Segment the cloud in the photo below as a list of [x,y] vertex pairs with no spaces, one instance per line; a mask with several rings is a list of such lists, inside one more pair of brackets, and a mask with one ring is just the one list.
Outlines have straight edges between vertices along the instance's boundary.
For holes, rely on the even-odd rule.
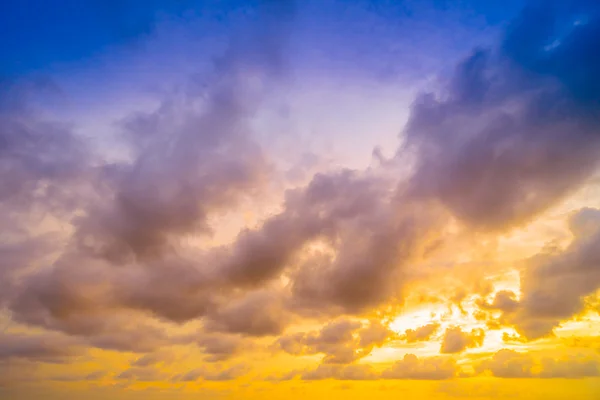
[[420,359],[413,354],[406,354],[402,360],[397,361],[388,369],[383,371],[381,375],[383,379],[406,379],[429,380],[440,380],[454,378],[458,372],[458,368],[454,360],[450,358],[439,357],[423,358]]
[[131,362],[131,367],[145,367],[154,366],[158,364],[167,364],[171,363],[176,360],[174,354],[163,350],[159,351],[145,354]]
[[206,367],[199,368],[180,374],[175,375],[171,377],[171,381],[176,382],[193,382],[201,379],[207,381],[228,381],[233,380],[243,375],[247,369],[245,365],[240,364],[229,367],[214,367],[210,368]]
[[64,234],[60,229],[49,229],[47,221],[66,218],[86,200],[89,186],[86,181],[90,176],[89,162],[93,159],[85,141],[75,135],[70,125],[49,119],[43,111],[33,105],[41,94],[55,95],[54,83],[48,80],[40,79],[27,82],[0,82],[0,222],[3,228],[0,234],[0,304],[4,305],[15,292],[15,275],[40,264],[60,248]]
[[379,321],[375,320],[371,320],[366,327],[363,327],[359,332],[360,341],[359,344],[361,347],[376,346],[382,346],[388,341],[394,338],[397,335],[390,328]]
[[553,329],[563,321],[567,320],[584,310],[584,297],[593,293],[600,288],[600,235],[599,210],[586,208],[574,213],[570,219],[570,227],[574,238],[571,244],[563,251],[542,252],[531,259],[528,267],[522,272],[521,281],[522,297],[516,310],[506,310],[504,318],[515,326],[519,333],[529,339],[536,339],[552,333]]
[[419,327],[415,329],[407,329],[402,337],[405,340],[409,343],[412,343],[422,341],[426,341],[430,339],[438,330],[440,326],[439,323],[432,323]]
[[[397,203],[389,189],[389,182],[345,170],[342,174],[327,176],[316,176],[307,189],[308,198],[315,196],[320,205],[330,212],[325,221],[329,227],[335,257],[326,254],[317,254],[302,265],[293,276],[293,295],[298,308],[321,309],[325,306],[347,313],[359,313],[367,309],[379,306],[393,298],[401,298],[403,268],[408,261],[419,256],[433,239],[435,226],[439,226],[444,219],[436,210],[412,203]],[[319,209],[312,205],[303,210],[304,215],[310,215]]]
[[287,354],[298,355],[306,355],[323,354],[323,364],[348,364],[368,356],[375,347],[380,347],[394,337],[394,333],[377,321],[373,321],[364,326],[361,322],[348,319],[338,319],[327,324],[319,330],[306,333],[295,333],[280,337],[275,344]]
[[558,17],[566,15],[556,6],[541,5],[528,7],[510,26],[501,44],[493,50],[477,49],[457,67],[452,79],[443,93],[421,95],[414,103],[409,121],[405,130],[406,144],[399,154],[402,158],[408,150],[416,158],[415,172],[410,181],[409,192],[415,196],[436,198],[465,223],[478,229],[498,230],[528,221],[581,186],[597,169],[600,158],[600,124],[594,116],[599,111],[597,70],[600,66],[600,59],[592,55],[600,43],[598,14],[591,13],[588,23],[570,27],[555,49],[544,49],[565,30],[559,28]]
[[108,376],[108,373],[105,371],[100,370],[84,374],[79,373],[77,374],[65,374],[53,376],[48,379],[53,381],[64,382],[84,382],[97,381],[102,379]]
[[85,142],[74,133],[68,124],[53,121],[45,117],[41,110],[31,105],[36,96],[41,93],[54,93],[56,89],[52,81],[39,79],[24,83],[11,83],[3,81],[0,90],[0,172],[2,179],[0,190],[0,209],[5,213],[16,213],[33,209],[33,205],[41,205],[49,211],[64,211],[77,192],[73,190],[85,175],[90,155]]
[[73,360],[75,356],[80,355],[83,347],[81,342],[59,334],[50,333],[34,335],[14,334],[2,333],[0,336],[0,360],[6,360],[17,359],[53,363],[67,363]]
[[[129,130],[141,129],[131,135],[143,135],[150,142],[135,150],[138,154],[132,164],[109,166],[106,172],[106,185],[114,202],[94,206],[88,216],[79,220],[76,238],[80,247],[87,252],[120,263],[134,256],[144,260],[155,257],[165,251],[175,237],[193,232],[210,232],[207,220],[209,214],[234,205],[245,195],[258,186],[267,169],[261,151],[251,142],[243,124],[245,110],[232,87],[217,89],[205,112],[196,111],[193,103],[163,105],[154,115],[138,116],[142,121],[128,122]],[[183,114],[184,122],[178,122]]]
[[123,371],[116,376],[116,379],[121,380],[135,381],[142,382],[152,382],[161,381],[167,378],[167,375],[162,371],[156,368],[152,367],[132,367],[128,369]]
[[560,359],[548,358],[543,358],[541,361],[541,372],[538,373],[541,378],[571,378],[594,377],[600,376],[600,360],[596,359],[592,359],[580,356],[572,356]]
[[[271,82],[287,71],[282,48],[293,13],[293,2],[276,6],[265,3],[258,8],[259,23],[240,37],[250,41],[242,45],[234,39],[217,63],[210,85],[199,92],[193,86],[164,99],[155,111],[132,114],[120,124],[129,150],[125,160],[111,163],[86,149],[84,140],[63,125],[41,120],[23,105],[18,92],[2,91],[0,128],[2,148],[0,154],[2,185],[6,185],[0,205],[1,219],[28,216],[40,204],[44,211],[58,209],[66,214],[61,220],[74,230],[72,237],[56,251],[60,256],[52,265],[30,271],[11,287],[9,302],[14,318],[18,321],[91,338],[90,342],[103,348],[149,350],[168,336],[149,326],[145,337],[140,326],[137,332],[121,327],[126,309],[134,309],[175,322],[182,322],[203,316],[213,306],[218,288],[237,278],[225,265],[221,266],[230,274],[207,277],[216,258],[229,266],[236,256],[224,257],[229,249],[216,249],[201,259],[205,265],[198,265],[195,257],[180,257],[181,238],[190,234],[210,234],[209,217],[237,205],[261,188],[271,169],[262,150],[254,141],[249,122],[263,98],[265,88],[257,87],[247,74],[250,69],[261,82]],[[211,315],[227,330],[249,328],[235,326],[233,314],[240,310],[223,306]],[[18,242],[5,252],[13,253],[19,269],[26,269],[28,260],[19,257],[32,243]],[[271,326],[256,329],[278,330]],[[84,187],[81,197],[77,185]],[[253,326],[249,334],[258,334]]]
[[208,320],[205,326],[207,330],[234,333],[241,333],[252,336],[276,335],[281,333],[288,322],[289,316],[276,297],[267,292],[251,292],[238,301],[234,300],[215,313],[208,316]]
[[266,377],[265,378],[266,381],[277,383],[277,382],[281,382],[293,380],[293,379],[302,374],[303,370],[293,370],[282,374],[270,375]]
[[[245,32],[236,32],[223,55],[215,61],[215,69],[209,85],[202,93],[196,93],[192,84],[189,91],[167,99],[154,112],[134,114],[123,121],[124,134],[130,145],[133,161],[105,166],[103,182],[112,201],[94,205],[86,217],[79,220],[76,238],[84,250],[118,263],[135,257],[146,260],[162,253],[180,236],[192,233],[211,233],[207,218],[213,213],[228,209],[250,195],[265,182],[269,167],[262,150],[253,139],[248,121],[256,112],[264,96],[263,86],[285,72],[283,51],[290,19],[293,15],[293,2],[287,1],[276,7],[267,2],[258,4],[256,24],[244,25]],[[262,83],[257,88],[249,78],[248,71],[252,71]]]
[[83,264],[57,264],[51,269],[44,269],[28,277],[21,288],[21,292],[11,301],[12,318],[19,322],[43,327],[47,329],[56,330],[85,338],[89,344],[99,348],[126,351],[151,351],[170,343],[177,342],[180,338],[169,336],[164,330],[141,315],[123,309],[115,298],[109,278],[104,274],[112,272],[103,270],[103,264],[98,265],[90,262],[83,268],[73,268],[73,265]]
[[282,212],[266,220],[259,229],[241,232],[231,250],[232,257],[222,264],[222,280],[241,286],[260,285],[282,273],[286,268],[293,266],[296,256],[310,244],[322,243],[337,255],[334,260],[328,253],[315,254],[290,272],[292,296],[290,307],[298,311],[308,310],[325,312],[334,309],[350,312],[359,312],[385,301],[399,289],[398,280],[392,277],[399,275],[403,263],[421,242],[424,229],[420,222],[432,216],[427,214],[419,215],[416,207],[404,212],[397,211],[392,204],[390,187],[384,180],[370,174],[347,170],[330,174],[317,174],[305,188],[288,191]]
[[496,293],[492,303],[488,303],[483,300],[479,300],[476,302],[479,307],[484,309],[491,310],[499,311],[507,313],[514,311],[518,307],[519,303],[516,299],[516,294],[509,290],[501,290]]
[[562,358],[542,357],[537,357],[531,354],[525,353],[520,353],[512,350],[502,349],[476,367],[477,372],[481,373],[488,372],[495,377],[506,378],[573,378],[592,377],[599,376],[600,372],[600,362],[597,358],[591,358],[584,356],[567,356]]
[[205,355],[205,360],[209,362],[218,362],[230,359],[240,352],[244,349],[248,349],[249,345],[244,343],[240,337],[234,335],[214,334],[203,334],[197,341],[198,346],[202,349]]
[[336,365],[321,364],[316,369],[305,371],[301,376],[301,380],[310,381],[330,379],[357,381],[364,380],[370,380],[377,379],[377,374],[370,365],[356,364],[358,365]]
[[482,346],[485,336],[485,332],[481,329],[474,329],[470,332],[463,332],[461,328],[456,326],[447,328],[443,337],[440,352],[445,354],[462,352],[469,348],[473,348]]
[[[353,364],[349,365],[331,364],[320,364],[317,368],[306,370],[300,374],[301,379],[308,381],[331,379],[340,380],[376,380],[380,379],[399,380],[439,380],[450,379],[456,377],[458,373],[458,367],[453,359],[445,357],[439,357],[419,358],[412,354],[406,354],[403,359],[397,361],[388,368],[380,371],[375,370],[371,365],[365,364]],[[285,375],[290,379],[298,375],[298,371],[293,371]]]

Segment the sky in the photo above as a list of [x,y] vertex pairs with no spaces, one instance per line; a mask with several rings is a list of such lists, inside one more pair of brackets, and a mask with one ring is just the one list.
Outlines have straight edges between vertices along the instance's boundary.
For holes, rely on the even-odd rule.
[[505,1],[389,0],[179,0],[6,0],[0,6],[0,292],[0,399],[305,399],[384,399],[402,397],[425,399],[597,399],[600,395],[600,44],[600,3],[594,0]]

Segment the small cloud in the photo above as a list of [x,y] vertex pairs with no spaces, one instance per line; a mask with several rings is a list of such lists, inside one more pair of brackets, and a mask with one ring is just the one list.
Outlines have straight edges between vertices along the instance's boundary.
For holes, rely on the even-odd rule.
[[431,323],[426,325],[419,327],[415,329],[407,329],[402,337],[404,339],[409,343],[419,342],[420,341],[427,341],[438,331],[440,327],[439,323]]
[[458,371],[456,363],[453,359],[444,357],[419,358],[413,354],[406,354],[403,359],[396,362],[388,369],[383,371],[381,375],[383,379],[405,379],[428,380],[440,380],[453,378],[457,375]]
[[440,352],[445,354],[450,353],[459,353],[464,351],[469,348],[482,347],[485,336],[485,332],[481,329],[474,329],[470,332],[463,332],[460,327],[450,327],[447,328],[443,337]]

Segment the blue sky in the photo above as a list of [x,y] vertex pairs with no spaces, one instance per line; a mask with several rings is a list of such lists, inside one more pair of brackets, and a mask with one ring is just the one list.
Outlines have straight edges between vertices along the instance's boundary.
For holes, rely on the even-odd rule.
[[[153,36],[165,21],[173,21],[174,25],[185,24],[199,35],[211,34],[200,24],[194,26],[188,22],[198,19],[224,25],[226,30],[235,29],[235,15],[243,10],[250,14],[257,3],[250,1],[202,1],[184,0],[175,2],[158,0],[146,1],[87,1],[65,0],[55,1],[26,0],[3,2],[1,18],[2,33],[1,50],[6,56],[1,72],[10,75],[20,75],[36,71],[45,72],[50,68],[73,63],[80,63],[90,58],[128,46],[133,52],[136,45]],[[302,16],[297,23],[299,31],[310,30],[313,45],[334,35],[337,39],[352,40],[355,44],[406,40],[395,35],[394,30],[419,25],[428,29],[415,32],[420,36],[441,36],[444,31],[456,34],[453,28],[459,27],[474,35],[488,27],[496,27],[518,10],[519,2],[511,1],[503,2],[502,6],[484,1],[464,1],[460,2],[430,1],[421,2],[365,1],[346,2],[323,1],[319,2],[304,2],[296,7]],[[466,46],[466,43],[455,43],[456,47]]]
[[[89,118],[103,121],[101,140],[110,136],[108,119],[115,119],[160,100],[164,91],[207,78],[215,62],[233,37],[246,35],[245,26],[255,23],[259,1],[74,1],[4,1],[0,21],[1,30],[0,51],[5,55],[0,72],[9,82],[27,79],[51,79],[62,93],[48,102],[47,108],[69,119]],[[449,2],[445,1],[356,1],[350,2],[327,0],[299,2],[294,5],[294,17],[286,22],[289,39],[283,52],[288,76],[284,84],[290,90],[304,94],[288,96],[287,102],[308,102],[299,120],[314,121],[320,128],[299,124],[287,124],[286,130],[319,131],[308,135],[323,136],[323,129],[330,131],[326,135],[339,136],[346,127],[343,120],[370,101],[380,104],[369,119],[362,118],[350,125],[359,125],[361,130],[383,132],[372,141],[367,136],[360,155],[341,145],[345,158],[368,160],[371,152],[363,148],[394,143],[414,91],[437,86],[437,77],[452,73],[451,65],[477,45],[486,45],[493,41],[511,16],[518,12],[521,2],[509,1],[493,5],[486,1]],[[328,103],[340,103],[340,112],[329,112],[328,123],[317,122],[324,117],[309,106],[316,95]],[[386,129],[378,129],[376,121],[382,119]],[[294,105],[278,104],[283,110]],[[99,129],[87,128],[94,136]],[[340,91],[341,86],[348,89],[346,95]]]

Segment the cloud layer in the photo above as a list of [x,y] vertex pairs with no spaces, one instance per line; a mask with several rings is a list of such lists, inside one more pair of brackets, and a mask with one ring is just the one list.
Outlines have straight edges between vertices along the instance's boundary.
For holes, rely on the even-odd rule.
[[[136,354],[129,368],[114,375],[115,380],[135,382],[168,381],[172,383],[237,380],[253,368],[236,360],[255,348],[272,350],[277,357],[322,358],[316,368],[300,369],[281,378],[361,380],[388,379],[443,380],[470,374],[459,367],[458,357],[489,345],[482,327],[451,325],[441,317],[396,334],[390,328],[420,277],[447,274],[441,265],[459,265],[461,239],[498,238],[533,221],[589,183],[597,171],[600,158],[600,15],[594,3],[577,2],[577,14],[562,7],[529,6],[509,25],[500,42],[490,48],[477,48],[459,63],[440,91],[416,96],[395,157],[363,170],[342,168],[316,173],[304,184],[286,182],[267,146],[256,131],[258,116],[283,89],[293,72],[287,48],[296,14],[294,2],[262,1],[215,61],[207,83],[193,82],[163,97],[154,110],[134,113],[116,123],[119,133],[117,161],[106,156],[67,123],[58,121],[38,106],[35,97],[56,89],[47,81],[4,85],[0,89],[0,286],[0,305],[6,308],[15,324],[36,334],[0,333],[0,361],[66,363],[91,349]],[[570,244],[540,250],[520,267],[520,290],[502,288],[452,297],[452,303],[472,302],[499,329],[514,329],[522,342],[548,337],[564,323],[587,311],[600,287],[600,210],[587,206],[568,217]],[[576,357],[539,359],[504,348],[476,366],[475,373],[503,377],[598,377],[598,359]],[[245,213],[257,199],[268,199],[281,181],[278,205],[224,240],[216,238],[230,216]],[[364,362],[383,347],[408,345],[420,348],[439,338],[439,358],[405,353],[382,370]],[[183,345],[198,352],[204,364],[171,374],[160,368],[176,358],[163,349]],[[453,259],[440,261],[450,247]],[[586,21],[574,19],[585,11]]]

